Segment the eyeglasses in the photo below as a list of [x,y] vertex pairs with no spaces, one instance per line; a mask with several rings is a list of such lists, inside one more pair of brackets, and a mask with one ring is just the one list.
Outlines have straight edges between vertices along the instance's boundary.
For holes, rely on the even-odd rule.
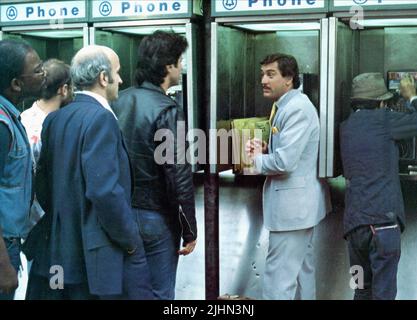
[[37,66],[33,72],[34,73],[28,74],[23,74],[19,76],[19,78],[30,77],[35,77],[42,76],[42,77],[46,75],[46,71],[43,66],[43,64],[39,64],[41,65]]

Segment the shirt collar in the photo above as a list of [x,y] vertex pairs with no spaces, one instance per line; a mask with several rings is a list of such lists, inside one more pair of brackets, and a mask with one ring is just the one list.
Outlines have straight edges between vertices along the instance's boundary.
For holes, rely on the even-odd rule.
[[89,96],[95,99],[107,110],[112,113],[116,120],[118,120],[117,117],[114,112],[111,108],[108,102],[105,98],[98,94],[90,91],[85,90],[83,91],[79,91],[74,93],[77,94],[84,94]]
[[1,104],[8,109],[9,112],[17,119],[21,118],[20,117],[20,111],[18,111],[14,105],[6,98],[2,95],[0,95],[0,104]]
[[47,115],[47,114],[44,110],[43,111],[40,107],[38,103],[39,100],[38,100],[34,102],[32,106],[32,111],[35,113],[39,113],[43,115]]
[[293,98],[296,94],[300,93],[300,90],[296,89],[292,89],[290,90],[282,96],[280,97],[276,103],[277,107],[282,107],[278,105],[280,104],[283,105],[287,104],[287,102]]
[[277,107],[281,101],[282,102],[286,96],[287,96],[289,92],[286,93],[279,98],[276,102]]

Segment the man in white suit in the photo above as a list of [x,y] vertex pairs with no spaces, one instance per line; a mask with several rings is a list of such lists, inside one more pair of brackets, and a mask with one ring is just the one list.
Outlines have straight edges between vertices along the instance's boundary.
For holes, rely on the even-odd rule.
[[246,145],[246,152],[253,161],[257,172],[267,176],[263,192],[264,226],[270,231],[268,255],[266,261],[263,288],[263,299],[274,300],[293,300],[297,297],[308,300],[316,299],[315,272],[312,241],[315,227],[326,215],[326,189],[317,176],[317,165],[319,142],[319,119],[315,108],[307,96],[299,90],[300,84],[298,65],[294,57],[281,54],[274,54],[266,57],[261,63],[263,96],[274,101],[270,119],[271,129],[269,145],[257,139],[250,140]]

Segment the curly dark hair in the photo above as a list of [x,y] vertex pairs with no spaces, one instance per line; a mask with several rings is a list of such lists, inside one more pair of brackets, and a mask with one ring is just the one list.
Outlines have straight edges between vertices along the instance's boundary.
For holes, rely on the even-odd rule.
[[188,43],[185,37],[172,32],[156,31],[154,33],[144,38],[139,45],[138,50],[138,60],[135,77],[136,83],[139,87],[145,80],[159,87],[163,82],[167,74],[166,66],[171,65],[177,66],[177,64],[181,56],[188,48]]
[[47,72],[47,76],[45,85],[41,93],[41,98],[47,100],[52,98],[57,95],[57,92],[59,88],[66,84],[71,86],[70,66],[61,61],[57,59],[48,59],[44,64],[44,68]]
[[9,88],[13,79],[19,77],[24,72],[25,62],[26,57],[28,53],[34,50],[29,44],[23,41],[19,40],[2,40],[0,43],[0,68],[1,72],[0,81],[0,94],[4,94],[5,90]]
[[275,53],[267,56],[264,59],[260,64],[262,66],[276,62],[278,63],[278,68],[280,72],[283,77],[293,77],[293,85],[294,89],[298,89],[301,85],[299,75],[299,70],[298,65],[296,60],[293,56],[279,53]]

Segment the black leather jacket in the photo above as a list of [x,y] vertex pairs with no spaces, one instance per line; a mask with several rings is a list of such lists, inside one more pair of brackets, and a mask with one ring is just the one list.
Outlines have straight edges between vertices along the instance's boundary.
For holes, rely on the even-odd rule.
[[[118,118],[121,129],[123,133],[133,168],[134,180],[134,189],[132,201],[132,207],[165,212],[172,214],[178,214],[183,228],[183,238],[186,243],[195,240],[197,236],[195,213],[195,203],[192,171],[190,164],[185,161],[185,151],[189,148],[185,141],[177,141],[177,123],[184,121],[184,113],[174,100],[167,96],[161,88],[145,81],[140,87],[131,87],[121,92],[117,101],[113,103],[112,107]],[[155,134],[159,129],[168,130],[161,132],[163,136],[169,136],[168,140],[155,141]],[[158,161],[158,155],[166,156],[167,162]],[[166,153],[162,152],[166,148]],[[172,154],[175,158],[171,159]]]

